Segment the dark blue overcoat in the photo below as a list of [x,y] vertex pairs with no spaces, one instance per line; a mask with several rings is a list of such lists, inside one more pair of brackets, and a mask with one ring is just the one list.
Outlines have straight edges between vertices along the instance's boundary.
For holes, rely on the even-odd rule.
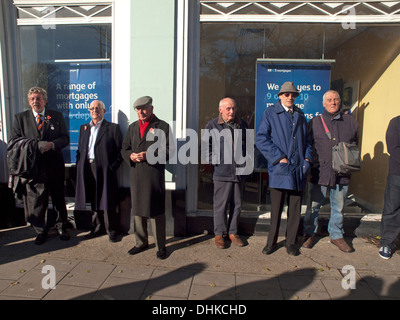
[[[312,159],[312,153],[311,140],[307,133],[307,123],[304,113],[296,106],[293,107],[293,117],[285,110],[279,101],[274,105],[266,108],[258,127],[255,140],[255,144],[262,154],[268,160],[269,187],[274,188],[300,191],[304,190],[308,172],[309,164],[305,159]],[[287,158],[289,163],[278,163],[282,158]]]

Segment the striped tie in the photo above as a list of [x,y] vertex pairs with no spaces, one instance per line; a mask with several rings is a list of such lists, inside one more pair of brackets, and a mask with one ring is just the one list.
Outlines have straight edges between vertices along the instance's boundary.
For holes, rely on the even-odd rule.
[[37,114],[36,118],[37,128],[40,135],[41,136],[42,136],[43,126],[43,121],[41,117],[43,117],[39,114]]

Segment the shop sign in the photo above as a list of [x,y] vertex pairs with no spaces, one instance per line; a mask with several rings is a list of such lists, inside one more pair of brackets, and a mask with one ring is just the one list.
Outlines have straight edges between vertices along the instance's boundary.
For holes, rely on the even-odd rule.
[[48,107],[63,113],[70,136],[70,145],[64,152],[65,163],[76,163],[76,152],[78,148],[79,130],[81,125],[91,122],[89,109],[90,103],[94,100],[101,100],[105,105],[106,109],[105,120],[111,121],[111,63],[95,63],[73,64],[51,64],[48,68],[49,79],[48,90]]

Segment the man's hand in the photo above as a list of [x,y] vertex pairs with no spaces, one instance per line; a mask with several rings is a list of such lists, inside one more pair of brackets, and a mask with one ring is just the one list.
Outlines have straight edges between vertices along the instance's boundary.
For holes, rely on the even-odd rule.
[[146,160],[146,152],[142,152],[138,153],[132,153],[130,156],[131,161],[136,162],[141,162]]
[[53,149],[54,144],[52,143],[54,142],[44,141],[39,141],[38,146],[40,152],[43,153],[44,153],[52,149]]

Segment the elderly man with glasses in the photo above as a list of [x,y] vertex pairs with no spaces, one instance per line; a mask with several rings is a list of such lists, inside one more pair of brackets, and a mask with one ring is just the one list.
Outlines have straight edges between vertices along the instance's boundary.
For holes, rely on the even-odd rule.
[[77,165],[76,197],[75,210],[85,210],[86,202],[90,202],[93,213],[92,220],[92,229],[84,238],[89,239],[108,233],[110,242],[118,241],[119,220],[116,209],[119,203],[117,170],[123,160],[120,152],[122,145],[122,136],[119,125],[108,121],[103,118],[106,112],[105,104],[102,101],[96,100],[90,104],[89,112],[92,119],[89,123],[83,124],[80,128],[78,147],[76,159]]
[[297,232],[300,221],[302,195],[305,187],[310,160],[312,156],[310,139],[307,133],[307,123],[304,113],[293,103],[298,95],[298,91],[292,82],[285,82],[278,93],[279,101],[265,110],[259,125],[255,141],[257,147],[268,162],[269,183],[271,202],[271,224],[266,247],[261,251],[267,255],[272,253],[276,250],[282,211],[286,199],[288,204],[287,215],[286,246],[287,253],[295,256],[299,254],[299,250],[296,244]]

